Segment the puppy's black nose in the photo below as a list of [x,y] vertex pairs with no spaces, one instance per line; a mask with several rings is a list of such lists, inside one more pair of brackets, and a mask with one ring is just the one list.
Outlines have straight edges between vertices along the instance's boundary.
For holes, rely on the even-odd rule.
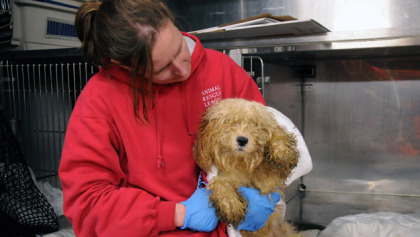
[[241,146],[245,146],[248,142],[248,138],[242,136],[238,136],[240,137],[237,137],[237,143]]

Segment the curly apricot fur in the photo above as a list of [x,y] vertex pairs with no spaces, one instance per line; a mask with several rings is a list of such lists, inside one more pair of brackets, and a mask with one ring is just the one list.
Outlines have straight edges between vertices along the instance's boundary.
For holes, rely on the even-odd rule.
[[[298,162],[299,155],[296,147],[297,143],[293,134],[288,133],[278,125],[272,113],[267,110],[263,104],[236,98],[234,99],[226,99],[212,106],[204,113],[194,149],[194,154],[197,164],[208,173],[213,165],[218,168],[218,175],[211,182],[208,187],[210,191],[210,199],[220,220],[236,227],[245,217],[247,205],[247,200],[241,196],[238,190],[238,186],[255,187],[264,195],[275,191],[284,184],[291,172]],[[272,229],[274,225],[278,229],[283,228],[292,229],[284,220],[278,220],[283,215],[277,210],[272,214],[264,227],[254,232],[246,231],[241,231],[241,235],[254,237],[269,236],[273,233],[279,233]],[[245,137],[246,144],[241,145],[238,141],[240,136],[243,141]]]

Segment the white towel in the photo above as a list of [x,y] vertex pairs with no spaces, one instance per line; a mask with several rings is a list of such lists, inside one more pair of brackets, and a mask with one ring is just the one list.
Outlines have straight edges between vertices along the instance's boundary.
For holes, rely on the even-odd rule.
[[299,152],[299,158],[297,166],[293,169],[291,175],[286,182],[286,186],[288,186],[294,181],[304,175],[308,173],[312,170],[312,162],[311,157],[303,137],[300,132],[291,120],[283,114],[277,110],[271,107],[267,107],[267,109],[274,114],[275,118],[280,126],[288,132],[294,134],[297,141],[297,148]]

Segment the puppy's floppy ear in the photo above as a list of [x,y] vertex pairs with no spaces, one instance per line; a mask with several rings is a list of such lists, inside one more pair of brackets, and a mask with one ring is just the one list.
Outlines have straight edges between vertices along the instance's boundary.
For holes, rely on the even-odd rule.
[[197,164],[201,169],[207,172],[210,171],[213,164],[212,153],[212,149],[213,147],[211,141],[210,133],[208,131],[207,132],[210,121],[209,115],[207,111],[203,113],[203,116],[201,122],[199,131],[197,135],[197,139],[194,148],[194,157]]
[[297,148],[297,142],[293,134],[288,133],[283,129],[275,122],[273,125],[271,138],[269,141],[268,147],[266,149],[266,158],[271,165],[273,169],[280,171],[280,175],[282,179],[286,180],[291,173],[292,170],[297,166],[299,155]]

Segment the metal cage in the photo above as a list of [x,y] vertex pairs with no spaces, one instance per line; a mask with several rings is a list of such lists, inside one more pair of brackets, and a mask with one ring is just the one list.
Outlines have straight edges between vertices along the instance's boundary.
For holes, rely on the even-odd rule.
[[37,178],[50,182],[54,187],[61,187],[58,177],[58,168],[67,124],[76,99],[91,76],[99,70],[95,67],[91,66],[79,58],[66,57],[68,58],[57,57],[57,58],[25,60],[14,59],[0,61],[0,104],[4,110],[11,127],[19,142],[27,164],[34,172]]

